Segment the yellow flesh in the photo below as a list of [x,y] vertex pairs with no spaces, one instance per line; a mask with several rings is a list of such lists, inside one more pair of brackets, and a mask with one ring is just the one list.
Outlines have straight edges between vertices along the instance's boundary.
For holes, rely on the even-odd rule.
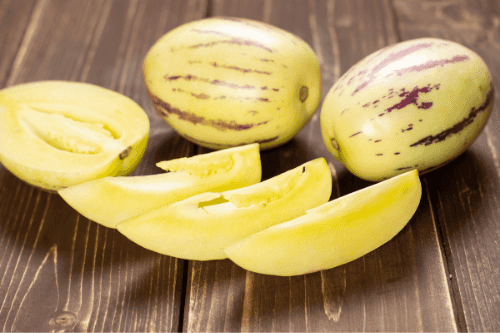
[[194,196],[187,199],[119,223],[116,228],[127,237],[139,245],[156,252],[185,259],[207,260],[227,258],[222,250],[229,245],[253,233],[301,215],[307,210],[327,202],[330,198],[332,186],[332,177],[326,162],[322,157],[260,183],[239,189],[218,193],[209,192]]
[[117,223],[124,220],[206,191],[224,191],[254,184],[260,182],[262,170],[258,143],[191,157],[159,162],[158,166],[170,172],[156,175],[128,177],[108,177],[84,183],[59,191],[64,200],[84,216],[107,227],[115,228]]
[[332,268],[356,259],[377,248],[391,239],[404,227],[414,214],[419,204],[422,191],[418,173],[414,170],[332,201],[310,210],[304,215],[284,223],[276,225],[248,237],[226,248],[225,252],[230,259],[240,266],[250,271],[266,274],[285,276],[298,275]]
[[25,84],[0,90],[0,162],[16,176],[33,185],[50,190],[56,190],[90,180],[109,176],[130,174],[141,159],[148,141],[149,129],[149,120],[145,112],[134,102],[127,97],[110,90],[84,83],[57,81],[45,81]]

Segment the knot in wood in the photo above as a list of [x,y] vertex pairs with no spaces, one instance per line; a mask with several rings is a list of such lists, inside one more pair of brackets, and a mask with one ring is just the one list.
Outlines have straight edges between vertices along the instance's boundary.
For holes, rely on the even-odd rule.
[[60,311],[62,312],[57,312],[50,318],[49,323],[50,326],[55,329],[69,329],[73,328],[76,324],[77,323],[77,319],[76,314],[66,311]]

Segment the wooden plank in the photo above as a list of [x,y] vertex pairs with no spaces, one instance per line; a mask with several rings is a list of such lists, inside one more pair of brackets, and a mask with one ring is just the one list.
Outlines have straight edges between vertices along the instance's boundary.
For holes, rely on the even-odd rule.
[[36,14],[36,0],[30,0],[21,2],[13,0],[5,0],[0,2],[0,49],[2,50],[0,54],[0,87],[4,86],[11,70],[15,57],[22,43],[23,38],[26,34],[26,31],[30,18],[36,19],[32,16]]
[[[179,331],[181,307],[183,303],[182,286],[184,261],[150,252],[135,245],[117,232],[99,225],[79,215],[57,195],[44,192],[25,184],[0,166],[0,329],[4,331],[49,331],[53,330],[102,331]],[[2,69],[1,75],[8,73],[7,85],[50,79],[82,81],[100,85],[131,97],[145,109],[151,120],[151,138],[143,160],[134,175],[157,173],[155,165],[157,161],[194,154],[193,145],[180,138],[154,113],[143,83],[141,71],[142,61],[149,47],[165,32],[182,23],[203,17],[206,11],[207,1],[107,0],[39,0],[35,8],[36,13],[30,21],[20,49],[14,61],[2,59],[2,63],[14,62],[10,72]],[[29,14],[27,10],[16,15],[21,18]]]
[[[227,260],[206,262],[189,262],[188,289],[184,319],[184,330],[189,331],[457,331],[456,321],[447,278],[447,268],[444,261],[427,184],[424,177],[424,191],[421,204],[415,216],[404,230],[388,243],[358,260],[333,269],[301,276],[289,277],[266,276],[245,271]],[[336,79],[364,56],[398,40],[392,9],[388,1],[313,1],[265,0],[248,2],[216,0],[210,13],[215,16],[219,15],[244,17],[266,22],[297,34],[314,48],[322,66],[324,97]],[[370,185],[350,174],[328,154],[319,134],[319,119],[317,115],[290,143],[262,154],[265,179],[311,159],[322,156],[327,159],[335,179],[332,199]]]
[[[484,131],[466,153],[450,164],[429,174],[428,181],[432,185],[431,200],[436,211],[446,250],[446,254],[459,320],[459,329],[463,331],[500,331],[500,288],[497,282],[500,278],[500,231],[500,180],[500,120],[497,95],[492,114]],[[459,42],[477,52],[487,63],[492,73],[494,86],[500,86],[500,77],[498,76],[500,43],[499,27],[500,23],[500,3],[493,1],[403,1],[398,0],[394,3],[403,40],[429,36],[453,40]]]

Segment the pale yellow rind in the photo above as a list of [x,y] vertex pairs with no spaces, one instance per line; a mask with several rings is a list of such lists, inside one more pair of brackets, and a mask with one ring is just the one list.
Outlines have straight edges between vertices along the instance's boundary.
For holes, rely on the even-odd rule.
[[[132,172],[143,156],[149,136],[149,120],[143,109],[129,98],[113,91],[89,84],[83,83],[59,81],[43,81],[10,87],[0,91],[0,162],[17,177],[35,186],[50,190],[56,190],[105,176],[126,175]],[[44,135],[52,121],[57,119],[66,120],[57,127],[64,130],[65,123],[80,123],[94,131],[105,133],[99,138],[95,139],[91,146],[101,147],[89,153],[77,150],[79,143],[74,143],[71,130],[66,131],[67,137],[59,140],[60,146],[51,144]],[[57,129],[49,133],[57,140]],[[67,149],[61,149],[65,144]],[[84,134],[79,136],[85,138]]]
[[491,113],[494,97],[491,75],[486,64],[476,53],[457,43],[434,38],[422,38],[395,44],[373,53],[355,65],[332,86],[323,103],[320,118],[323,139],[330,153],[358,177],[372,181],[381,181],[415,168],[422,174],[441,166],[454,159],[468,148],[481,132]]
[[[227,18],[210,18],[187,23],[167,33],[148,52],[143,65],[145,82],[155,107],[164,120],[185,138],[200,145],[214,149],[220,149],[255,142],[259,143],[262,150],[280,145],[292,139],[315,113],[321,100],[321,78],[319,61],[309,45],[293,34],[264,23],[245,19]],[[300,99],[301,87],[307,87],[308,94],[303,103]]]
[[401,231],[414,214],[419,204],[422,191],[418,173],[414,170],[326,203],[293,220],[276,225],[248,237],[226,248],[225,252],[230,259],[243,268],[258,273],[283,276],[293,276],[332,268],[354,260],[372,251],[390,240]]
[[109,228],[116,228],[116,224],[127,219],[207,191],[224,191],[254,184],[260,182],[262,171],[258,144],[249,145],[198,155],[192,157],[160,162],[158,165],[170,172],[156,175],[125,177],[108,177],[87,182],[58,191],[61,196],[67,203],[84,216]]
[[263,182],[239,189],[219,193],[207,192],[119,223],[116,228],[132,241],[150,250],[163,254],[185,259],[201,260],[226,259],[223,249],[246,236],[301,215],[308,209],[319,206],[329,200],[332,188],[332,176],[324,158],[319,158]]

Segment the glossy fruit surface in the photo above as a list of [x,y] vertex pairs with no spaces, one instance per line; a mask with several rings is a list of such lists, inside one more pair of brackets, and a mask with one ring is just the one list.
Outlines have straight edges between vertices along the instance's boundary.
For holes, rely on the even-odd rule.
[[119,223],[116,228],[132,241],[143,247],[159,253],[185,259],[204,260],[222,259],[226,257],[223,249],[242,238],[271,226],[294,218],[302,214],[308,209],[321,205],[329,200],[332,188],[332,176],[324,158],[318,158],[263,182],[243,188],[219,193],[209,192],[197,195],[184,200]]
[[143,156],[149,136],[149,119],[142,108],[126,96],[91,84],[60,81],[43,81],[10,87],[0,91],[0,162],[11,172],[19,178],[35,186],[54,191],[90,180],[110,176],[126,175],[133,171]]
[[321,86],[320,67],[314,51],[300,38],[279,28],[260,22],[240,18],[216,17],[187,23],[165,34],[149,51],[145,59],[143,68],[145,82],[156,110],[171,127],[186,139],[205,147],[218,149],[258,142],[263,150],[280,145],[294,137],[316,112],[321,98]]
[[336,82],[326,96],[322,107],[320,120],[323,139],[330,153],[358,177],[372,181],[379,181],[415,168],[422,174],[442,166],[455,158],[467,149],[477,137],[485,126],[492,109],[494,94],[491,75],[484,61],[475,53],[462,45],[449,41],[432,38],[412,40],[389,46],[370,55],[355,65]]
[[308,211],[303,215],[293,220],[279,224],[249,236],[225,249],[227,256],[238,265],[248,270],[264,274],[287,276],[304,274],[335,267],[356,259],[377,248],[391,239],[404,227],[414,214],[420,202],[422,190],[417,170],[414,170],[331,201]]
[[233,148],[190,157],[160,162],[156,165],[168,172],[163,174],[128,177],[107,177],[87,182],[58,191],[65,201],[84,216],[107,227],[115,228],[117,223],[127,219],[207,191],[224,191],[251,185],[260,182],[262,171],[258,143],[245,146]]

